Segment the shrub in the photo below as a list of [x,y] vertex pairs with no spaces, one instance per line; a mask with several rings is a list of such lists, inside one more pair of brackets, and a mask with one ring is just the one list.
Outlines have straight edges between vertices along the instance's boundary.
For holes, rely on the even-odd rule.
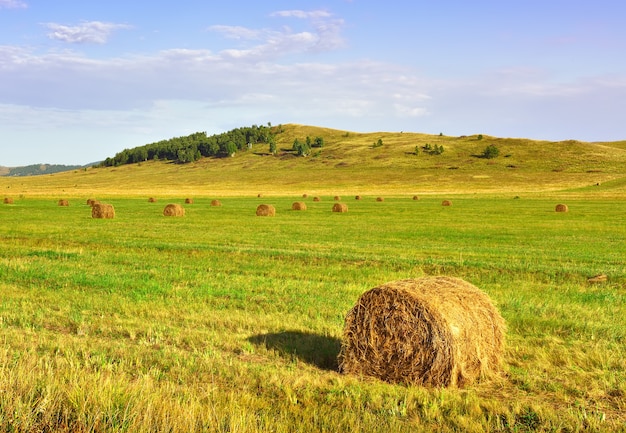
[[499,154],[499,150],[495,145],[491,144],[484,149],[484,150],[481,156],[484,158],[488,159],[492,159],[498,156]]

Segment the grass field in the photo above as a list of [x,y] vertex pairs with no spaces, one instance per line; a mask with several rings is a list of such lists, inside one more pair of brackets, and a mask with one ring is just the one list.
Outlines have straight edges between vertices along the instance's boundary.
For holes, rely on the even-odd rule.
[[[0,431],[135,432],[352,432],[531,432],[626,432],[626,176],[623,170],[626,153],[623,143],[596,144],[560,143],[550,152],[545,143],[492,140],[518,149],[492,163],[472,157],[489,140],[383,133],[383,150],[369,146],[381,134],[361,135],[328,131],[328,144],[316,159],[246,155],[182,165],[156,162],[27,178],[0,178],[0,187],[15,203],[0,205]],[[361,293],[385,282],[427,275],[448,275],[463,278],[487,292],[507,322],[507,343],[503,375],[460,389],[435,389],[395,385],[336,372],[344,318]],[[416,140],[445,143],[446,152],[439,157],[408,155]],[[88,197],[115,205],[116,217],[111,220],[92,219]],[[184,205],[185,217],[163,217],[162,210],[170,202]],[[320,133],[320,129],[287,128],[282,147],[297,135]],[[257,217],[254,210],[260,202],[275,205],[276,217]],[[337,193],[349,207],[347,214],[330,212]],[[592,285],[587,277],[606,273],[607,281]],[[306,201],[307,211],[291,211],[293,201]],[[567,203],[570,212],[555,213],[556,203]],[[58,198],[69,199],[70,207],[57,206]],[[212,198],[220,198],[222,207],[209,206]],[[442,199],[451,199],[453,206],[441,207]],[[531,159],[540,150],[548,154]],[[183,204],[188,195],[195,203]]]
[[[441,197],[389,197],[382,203],[367,195],[360,202],[345,196],[348,214],[331,213],[332,196],[323,196],[319,203],[306,198],[308,211],[291,211],[291,203],[302,197],[224,198],[222,207],[211,207],[209,198],[197,198],[181,219],[161,216],[164,204],[183,200],[171,198],[152,203],[136,198],[110,198],[118,216],[113,220],[93,220],[83,199],[70,199],[70,206],[62,209],[51,199],[23,199],[1,207],[0,289],[3,297],[0,307],[0,430],[7,431],[414,431],[621,431],[626,425],[626,308],[625,304],[626,202],[609,200],[569,200],[570,213],[554,213],[555,199],[515,199],[455,196],[452,208],[441,207]],[[340,375],[335,372],[344,316],[362,292],[389,280],[440,274],[459,276],[485,290],[498,306],[508,325],[505,376],[460,390],[411,388]],[[255,217],[255,207],[262,202],[273,203],[278,212],[274,218]],[[597,285],[587,283],[587,276],[605,272],[610,280]]]

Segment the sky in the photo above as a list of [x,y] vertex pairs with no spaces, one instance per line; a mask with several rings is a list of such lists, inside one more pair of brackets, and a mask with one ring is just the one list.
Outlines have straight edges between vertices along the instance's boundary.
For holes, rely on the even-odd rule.
[[626,139],[626,2],[619,0],[413,0],[409,1],[341,0],[242,1],[214,2],[203,0],[0,0],[0,166],[11,167],[41,163],[81,165],[103,160],[125,149],[200,131],[215,135],[242,126],[296,123],[360,132],[406,131],[457,136],[477,134],[550,140],[612,141]]

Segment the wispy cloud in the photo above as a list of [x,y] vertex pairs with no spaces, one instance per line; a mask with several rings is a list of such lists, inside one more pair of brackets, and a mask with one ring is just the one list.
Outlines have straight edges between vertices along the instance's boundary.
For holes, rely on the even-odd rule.
[[84,22],[79,25],[73,26],[68,26],[55,23],[48,23],[44,25],[51,31],[47,34],[50,39],[54,39],[70,43],[91,43],[102,44],[106,43],[113,30],[131,28],[128,25],[102,22],[98,21],[92,21],[90,22]]
[[0,9],[15,9],[26,8],[29,6],[24,1],[18,0],[0,0]]

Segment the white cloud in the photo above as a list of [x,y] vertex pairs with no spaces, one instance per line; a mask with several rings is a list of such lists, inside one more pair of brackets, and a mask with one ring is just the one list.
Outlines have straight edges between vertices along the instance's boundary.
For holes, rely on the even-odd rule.
[[312,19],[329,18],[333,15],[328,12],[321,10],[312,11],[294,10],[286,10],[274,12],[269,16],[286,17],[284,18],[293,17],[303,19]]
[[115,30],[129,28],[130,26],[122,24],[118,24],[95,21],[85,22],[76,26],[67,26],[55,23],[47,23],[46,27],[51,31],[47,34],[50,39],[54,39],[70,43],[93,43],[102,44],[106,43],[111,33]]
[[0,9],[13,9],[26,8],[28,7],[27,3],[24,2],[20,0],[0,0]]

